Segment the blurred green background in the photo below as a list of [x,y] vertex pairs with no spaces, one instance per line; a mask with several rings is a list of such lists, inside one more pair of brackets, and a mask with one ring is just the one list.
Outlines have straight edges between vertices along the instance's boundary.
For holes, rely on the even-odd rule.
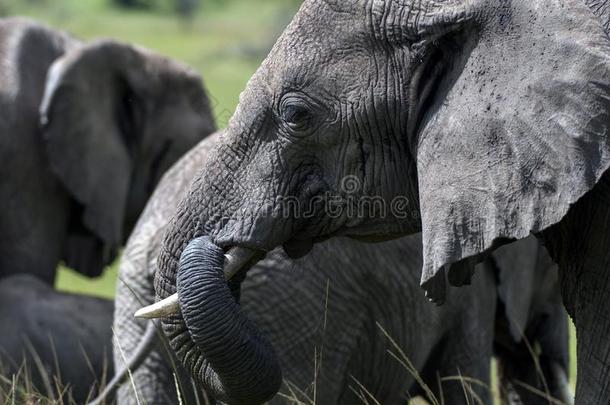
[[[197,69],[202,75],[210,94],[219,126],[224,127],[236,107],[240,93],[249,79],[298,8],[301,0],[0,0],[0,16],[13,15],[25,15],[44,22],[53,27],[70,32],[77,37],[85,40],[108,37],[138,44],[187,63]],[[85,293],[113,298],[117,274],[116,263],[100,278],[93,281],[64,268],[60,270],[57,285],[60,290]],[[572,337],[572,382],[575,382],[575,339]]]
[[[0,0],[0,16],[23,15],[42,21],[55,28],[64,30],[81,39],[113,38],[147,47],[160,53],[185,62],[197,69],[202,75],[211,97],[218,125],[224,127],[234,111],[241,91],[298,8],[300,0]],[[66,291],[81,292],[104,297],[113,297],[117,272],[117,264],[109,268],[102,278],[90,280],[64,268],[60,271],[57,283],[59,288]]]

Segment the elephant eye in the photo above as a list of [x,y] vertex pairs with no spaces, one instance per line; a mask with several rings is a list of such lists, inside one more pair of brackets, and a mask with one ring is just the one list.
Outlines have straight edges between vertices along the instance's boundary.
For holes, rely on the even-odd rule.
[[296,126],[302,124],[308,120],[309,111],[301,106],[294,105],[290,105],[285,107],[283,114],[284,121],[288,124]]
[[311,126],[313,119],[313,109],[308,102],[297,97],[291,96],[284,98],[280,104],[280,114],[282,122],[292,131],[297,132],[303,132],[311,128]]

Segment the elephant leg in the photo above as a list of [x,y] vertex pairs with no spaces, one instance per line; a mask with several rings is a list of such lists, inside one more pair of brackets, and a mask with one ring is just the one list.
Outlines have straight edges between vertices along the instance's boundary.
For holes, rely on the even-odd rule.
[[610,403],[610,341],[608,337],[610,332],[610,268],[589,268],[579,274],[562,271],[562,283],[566,291],[566,301],[575,322],[577,337],[577,357],[578,377],[576,391],[576,404],[605,404]]
[[544,315],[543,319],[533,322],[531,330],[527,330],[521,342],[517,343],[509,333],[500,327],[496,329],[495,355],[498,361],[499,386],[501,399],[503,404],[553,404],[555,399],[567,404],[573,403],[573,394],[570,387],[568,377],[569,361],[568,320],[565,312],[561,306],[556,313]]
[[495,287],[496,283],[494,270],[484,265],[473,279],[471,286],[455,290],[454,302],[459,303],[459,311],[453,312],[443,321],[447,329],[429,357],[422,377],[440,403],[451,404],[492,404],[492,398],[490,378],[491,360],[493,355],[494,329],[497,298]]
[[470,364],[466,364],[462,361],[446,361],[437,372],[436,377],[436,381],[429,381],[428,384],[436,398],[442,403],[451,404],[492,404],[490,385],[490,357],[480,353],[480,360]]
[[566,218],[560,223],[543,233],[544,240],[553,258],[559,265],[559,271],[562,297],[567,310],[575,324],[577,336],[577,355],[578,377],[575,402],[579,404],[610,404],[610,340],[608,336],[610,332],[610,231],[610,173],[607,173],[599,184],[572,207]]
[[535,361],[523,341],[519,344],[514,344],[509,347],[496,347],[496,357],[498,361],[498,376],[501,402],[503,405],[532,404],[544,404],[543,399],[528,388],[544,391],[544,387],[541,387],[539,375],[536,369]]
[[523,342],[510,349],[502,348],[496,348],[496,354],[498,361],[498,372],[501,403],[514,405],[518,404],[545,405],[553,404],[557,399],[564,403],[569,404],[573,401],[568,382],[566,369],[558,362],[553,359],[533,353],[528,345]]
[[570,362],[569,357],[569,325],[568,316],[564,308],[558,304],[554,306],[554,313],[545,318],[539,326],[536,335],[536,339],[540,346],[539,364],[551,397],[559,400],[567,405],[572,405],[574,402],[574,394],[570,385],[569,376],[569,366]]
[[490,377],[491,356],[492,356],[491,344],[487,345],[472,336],[458,339],[454,336],[443,343],[440,356],[433,356],[431,364],[427,364],[425,373],[422,377],[440,403],[451,404],[492,404]]

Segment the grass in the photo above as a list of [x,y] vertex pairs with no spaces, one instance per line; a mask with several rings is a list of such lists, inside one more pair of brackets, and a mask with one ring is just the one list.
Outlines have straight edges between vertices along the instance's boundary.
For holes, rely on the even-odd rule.
[[[8,377],[0,371],[0,402],[6,404],[75,405],[71,392],[71,386],[62,384],[61,377],[57,374],[48,376],[33,347],[30,348],[34,363],[26,367],[25,363],[19,368],[18,372]],[[436,395],[434,389],[427,384],[402,348],[384,328],[381,324],[377,322],[377,327],[383,335],[387,345],[387,353],[392,359],[400,364],[413,378],[415,383],[426,395],[427,399],[419,397],[406,401],[405,405],[444,405],[448,399],[444,397],[442,387]],[[499,403],[497,386],[489,386],[479,380],[463,375],[457,369],[457,375],[438,377],[437,384],[444,387],[451,382],[458,382],[462,388],[464,397],[467,404],[478,405],[483,403],[480,394],[486,395],[490,390],[494,398],[494,403]],[[284,386],[278,395],[289,403],[301,405],[314,405],[318,402],[316,398],[316,387],[324,382],[317,379],[317,369],[321,366],[323,346],[315,349],[314,369],[314,379],[309,387],[304,391],[284,379]],[[345,383],[358,399],[358,403],[369,405],[382,405],[371,391],[351,375],[351,380]],[[36,370],[44,377],[44,392],[40,392],[33,384],[33,374]],[[177,395],[176,403],[183,404],[180,393],[184,392],[180,381],[176,377],[177,371],[172,363]],[[140,388],[129,369],[128,380],[138,403],[138,393]],[[543,392],[531,387],[533,391],[556,405],[562,405],[562,402],[553,399]],[[105,387],[105,374],[97,385],[102,389]],[[89,399],[95,398],[97,394],[97,386],[89,394]],[[209,403],[204,396],[201,403]],[[125,354],[121,353],[126,363]]]
[[[25,345],[30,356],[17,367],[0,364],[0,403],[14,405],[20,404],[27,405],[76,405],[78,401],[74,400],[72,385],[62,383],[60,368],[54,370],[52,365],[44,364],[32,343],[28,341]],[[96,397],[98,390],[103,390],[106,385],[108,365],[104,364],[102,374],[86,394],[88,402]],[[55,367],[59,367],[56,356]],[[85,352],[80,353],[86,356]]]

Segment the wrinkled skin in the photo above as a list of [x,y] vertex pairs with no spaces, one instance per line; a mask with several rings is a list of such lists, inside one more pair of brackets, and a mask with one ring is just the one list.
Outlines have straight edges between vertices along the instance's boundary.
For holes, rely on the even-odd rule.
[[0,218],[0,276],[25,273],[34,274],[49,284],[53,283],[59,260],[87,276],[97,276],[114,257],[126,238],[163,172],[200,140],[216,129],[207,96],[199,77],[186,67],[139,48],[111,41],[83,44],[65,34],[24,19],[0,19],[0,170],[0,198],[3,202]]
[[[470,287],[462,289],[453,288],[449,293],[447,305],[439,307],[430,305],[419,286],[418,273],[412,270],[421,267],[421,241],[419,235],[377,245],[368,245],[348,239],[339,239],[321,243],[304,259],[293,261],[276,251],[252,268],[247,279],[242,285],[241,304],[245,312],[276,348],[284,380],[280,393],[291,397],[291,388],[302,402],[315,394],[321,404],[353,404],[361,402],[358,397],[369,391],[380,404],[404,403],[407,398],[426,394],[411,373],[388,353],[397,351],[384,335],[384,331],[395,341],[436,398],[443,398],[446,404],[467,404],[473,401],[472,395],[466,396],[460,383],[444,382],[439,392],[437,377],[469,376],[489,385],[496,295],[493,268],[482,270]],[[475,393],[486,404],[491,404],[491,392],[478,386]],[[292,403],[279,395],[270,402],[280,404]]]
[[[412,237],[392,242],[370,245],[344,239],[323,243],[304,259],[292,260],[277,251],[252,268],[242,286],[241,303],[247,313],[274,345],[281,364],[284,382],[281,392],[290,396],[288,381],[307,393],[313,380],[315,355],[323,346],[323,359],[318,374],[317,396],[324,403],[355,403],[349,375],[354,376],[383,403],[396,403],[409,391],[411,395],[422,394],[404,368],[387,356],[387,342],[375,322],[380,321],[422,373],[441,370],[451,375],[455,374],[454,366],[458,363],[463,375],[479,375],[486,381],[488,362],[480,348],[488,347],[487,356],[491,356],[490,341],[493,336],[496,353],[500,355],[505,395],[514,388],[527,404],[547,403],[515,383],[514,378],[564,401],[558,380],[563,376],[549,371],[556,363],[567,376],[568,363],[567,320],[557,292],[556,270],[534,237],[503,248],[483,264],[474,286],[464,290],[452,289],[448,304],[439,308],[428,304],[418,286],[417,276],[421,260],[421,237]],[[124,364],[124,357],[131,358],[146,329],[146,322],[134,319],[133,314],[140,306],[154,302],[152,283],[163,233],[175,208],[198,173],[217,137],[212,136],[203,141],[170,170],[154,193],[128,242],[121,261],[114,326],[116,332],[115,363],[117,369]],[[143,366],[133,373],[140,400],[150,404],[173,404],[176,397],[172,361],[161,344],[148,357]],[[543,386],[531,355],[525,355],[524,334],[530,345],[540,345],[542,352],[539,359],[548,386]],[[447,403],[459,403],[465,400],[461,386],[456,391],[447,383],[442,391]],[[136,403],[131,383],[125,383],[118,396],[120,405]],[[185,377],[180,386],[185,398],[192,398],[191,382]],[[437,385],[433,374],[426,374],[426,381],[434,390]],[[329,285],[329,299],[326,305],[327,281]],[[496,296],[499,310],[494,312]],[[274,402],[286,402],[280,396]]]
[[27,379],[26,372],[30,375],[34,390],[49,398],[59,399],[60,393],[64,394],[63,399],[68,403],[70,398],[80,404],[95,396],[99,388],[113,375],[112,350],[112,318],[114,306],[112,301],[93,297],[58,292],[32,275],[15,275],[0,279],[0,326],[6,333],[0,334],[0,360],[3,376],[21,378],[17,382],[24,388]]
[[[181,254],[193,239],[206,234],[222,249],[239,246],[267,252],[281,245],[294,257],[307,253],[312,243],[338,234],[376,240],[422,231],[423,258],[422,283],[432,300],[443,302],[448,281],[455,286],[468,283],[475,263],[499,245],[534,234],[543,238],[560,270],[563,300],[577,327],[579,374],[576,403],[606,403],[610,401],[610,293],[610,273],[607,268],[610,252],[608,194],[610,86],[610,48],[606,3],[581,0],[501,1],[475,0],[358,0],[352,1],[308,0],[304,4],[246,88],[224,138],[180,205],[163,243],[154,286],[159,299],[174,294],[196,297],[191,291],[178,291],[176,282]],[[387,204],[399,197],[410,201],[410,215],[383,216],[376,210],[357,215],[331,215],[318,206],[314,215],[281,215],[286,196],[304,205],[328,191],[346,199],[340,185],[347,176],[355,176],[360,185],[355,196],[380,196]],[[233,379],[223,379],[222,364],[211,368],[202,356],[207,347],[193,343],[183,318],[176,316],[163,321],[164,330],[180,360],[196,380],[223,398],[231,395]],[[273,355],[252,344],[243,357],[252,363]],[[252,386],[252,399],[271,394]]]
[[[153,280],[157,267],[157,256],[161,245],[163,233],[179,201],[185,194],[203,162],[218,138],[218,134],[214,134],[203,140],[166,173],[147,204],[128,241],[121,257],[119,270],[120,274],[116,289],[116,302],[114,318],[114,325],[117,341],[121,347],[114,346],[114,363],[117,370],[125,364],[125,360],[132,357],[147,327],[147,321],[134,318],[135,311],[142,306],[154,302]],[[133,377],[140,396],[149,404],[171,404],[175,401],[173,376],[166,365],[172,362],[168,355],[171,351],[162,346],[153,351],[139,368],[133,371]],[[117,393],[119,404],[130,404],[135,402],[132,386],[124,385]],[[126,357],[120,354],[122,350]]]

